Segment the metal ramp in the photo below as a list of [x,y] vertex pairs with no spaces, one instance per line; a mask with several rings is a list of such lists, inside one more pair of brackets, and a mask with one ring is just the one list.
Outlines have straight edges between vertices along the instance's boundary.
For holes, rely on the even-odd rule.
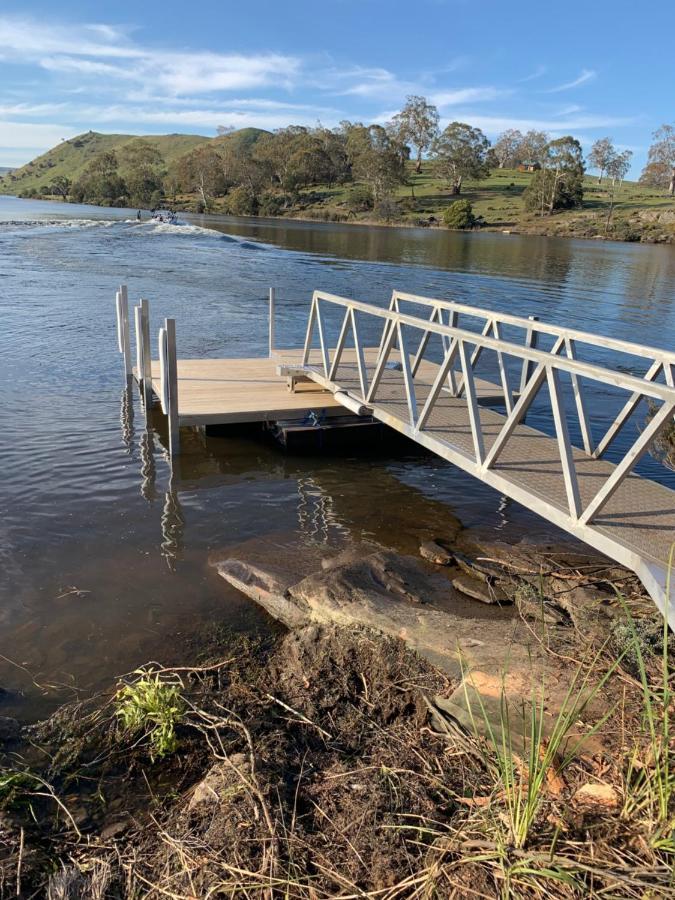
[[[668,573],[675,540],[675,491],[634,473],[634,467],[673,420],[675,412],[674,353],[441,300],[394,292],[388,309],[316,291],[313,296],[301,365],[279,365],[279,375],[305,375],[329,390],[350,410],[371,415],[505,494],[635,572],[675,629],[675,576],[671,587]],[[594,439],[583,396],[590,383],[628,394],[615,419],[598,441]],[[642,427],[616,463],[604,458],[608,448],[645,400],[651,405]],[[527,425],[524,420],[536,397],[546,396],[554,437]],[[608,363],[617,353],[637,357],[647,370],[641,378]],[[474,371],[482,355],[492,355],[498,385],[478,381]],[[481,395],[499,392],[502,411],[481,401]],[[569,428],[573,414],[582,447],[573,446]],[[460,327],[467,318],[482,327],[479,332]],[[329,336],[331,319],[335,327],[337,341]],[[377,351],[366,350],[366,344],[379,342]],[[579,360],[581,350],[593,362]],[[545,337],[551,346],[542,350]]]

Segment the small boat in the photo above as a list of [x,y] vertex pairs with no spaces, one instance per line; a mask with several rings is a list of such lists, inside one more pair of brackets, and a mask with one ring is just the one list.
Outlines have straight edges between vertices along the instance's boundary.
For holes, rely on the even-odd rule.
[[176,225],[180,224],[176,215],[175,212],[168,210],[157,210],[152,216],[151,221],[156,223]]

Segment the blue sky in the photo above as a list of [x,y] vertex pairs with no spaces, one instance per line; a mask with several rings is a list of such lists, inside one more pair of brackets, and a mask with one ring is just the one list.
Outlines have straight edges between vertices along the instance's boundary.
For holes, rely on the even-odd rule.
[[544,129],[555,136],[572,132],[587,149],[595,138],[610,134],[620,148],[634,151],[633,177],[639,175],[654,129],[675,119],[675,53],[671,39],[675,16],[671,3],[645,0],[639,4],[602,0],[548,4],[544,2],[497,3],[492,0],[359,0],[287,0],[173,2],[153,0],[86,3],[81,0],[2,2],[0,6],[0,165],[19,165],[64,139],[86,130],[141,133],[187,132],[214,135],[217,125],[280,127],[288,123],[333,126],[343,119],[386,122],[411,93],[422,93],[438,106],[443,124],[456,119],[481,127],[491,139],[507,127]]

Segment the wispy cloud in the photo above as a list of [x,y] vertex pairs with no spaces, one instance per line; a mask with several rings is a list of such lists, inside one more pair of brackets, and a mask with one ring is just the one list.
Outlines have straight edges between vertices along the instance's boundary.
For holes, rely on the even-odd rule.
[[540,64],[533,72],[523,78],[519,79],[518,83],[526,83],[540,78],[548,71],[546,66]]
[[588,69],[583,69],[577,78],[573,80],[554,87],[547,90],[546,93],[555,93],[569,90],[580,86],[595,79],[598,73],[594,70]]
[[483,87],[469,87],[437,92],[430,95],[430,100],[441,110],[447,107],[476,102],[485,102],[495,100],[513,93],[510,89],[500,88],[489,86]]
[[633,125],[639,121],[639,117],[617,117],[588,114],[564,118],[543,118],[513,117],[504,115],[496,116],[476,114],[466,117],[471,124],[480,128],[489,135],[495,135],[507,129],[517,129],[523,131],[534,129],[549,132],[553,134],[575,134],[586,131],[592,131],[603,128],[619,127]]
[[274,53],[253,54],[174,51],[169,52],[145,47],[130,41],[125,30],[105,25],[87,25],[69,29],[56,25],[43,25],[33,20],[0,16],[0,52],[23,63],[32,62],[49,71],[74,74],[84,74],[94,78],[138,81],[171,95],[180,95],[193,92],[203,93],[251,89],[271,84],[291,86],[297,79],[301,66],[300,60],[293,56]]

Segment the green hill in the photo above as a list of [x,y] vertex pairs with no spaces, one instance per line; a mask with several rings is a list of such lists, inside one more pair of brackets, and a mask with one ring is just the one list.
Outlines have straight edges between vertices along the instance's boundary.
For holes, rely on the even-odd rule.
[[232,147],[235,152],[242,150],[248,150],[262,137],[271,133],[265,130],[252,127],[247,127],[217,137],[213,139],[214,144],[221,146],[228,145]]
[[[15,169],[0,179],[0,193],[11,194],[25,192],[32,189],[39,193],[57,176],[65,176],[74,182],[97,154],[112,150],[119,151],[128,143],[138,140],[140,136],[125,134],[103,134],[91,131],[61,143],[22,167]],[[142,136],[142,139],[158,149],[168,166],[175,160],[195,147],[212,139],[204,136],[180,134]]]

